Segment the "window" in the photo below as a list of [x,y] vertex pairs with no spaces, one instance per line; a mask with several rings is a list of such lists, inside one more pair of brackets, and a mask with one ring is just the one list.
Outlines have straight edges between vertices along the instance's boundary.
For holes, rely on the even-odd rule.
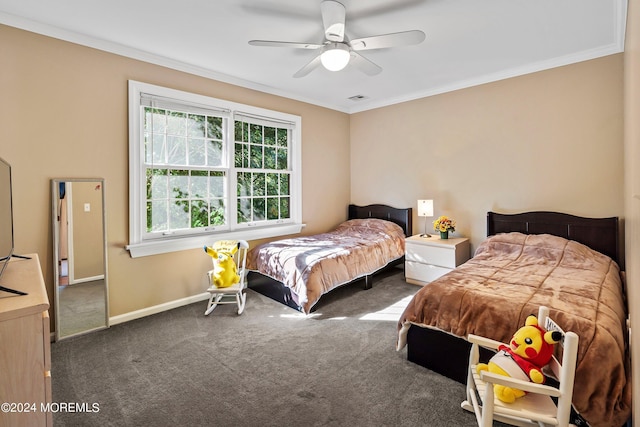
[[129,81],[130,124],[130,243],[127,247],[133,257],[200,247],[221,239],[241,239],[250,240],[295,233],[301,231],[300,152],[300,117],[137,82]]
[[290,192],[291,170],[289,166],[290,138],[290,131],[283,126],[269,123],[261,123],[239,115],[234,121],[234,164],[237,171],[237,223],[242,224],[263,221],[284,221],[290,219],[290,204],[291,196]]

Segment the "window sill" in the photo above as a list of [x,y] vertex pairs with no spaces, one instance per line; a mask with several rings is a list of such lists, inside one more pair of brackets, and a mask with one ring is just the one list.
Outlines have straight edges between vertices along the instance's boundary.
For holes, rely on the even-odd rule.
[[217,234],[204,235],[149,241],[127,245],[125,249],[129,251],[132,258],[148,256],[160,254],[200,248],[206,245],[210,245],[217,240],[255,240],[299,233],[305,225],[303,224],[291,224],[282,226],[265,228],[261,229],[257,228],[253,228],[249,229]]

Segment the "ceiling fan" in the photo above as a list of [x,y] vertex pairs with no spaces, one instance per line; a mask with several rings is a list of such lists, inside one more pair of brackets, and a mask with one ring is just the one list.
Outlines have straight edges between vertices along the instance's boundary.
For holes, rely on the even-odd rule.
[[382,68],[358,53],[358,51],[388,48],[418,44],[425,40],[425,33],[419,30],[414,30],[373,36],[349,40],[345,34],[345,23],[346,11],[344,5],[336,1],[330,0],[325,0],[320,5],[321,12],[324,29],[324,40],[322,44],[261,40],[250,40],[249,44],[255,46],[282,47],[313,50],[320,50],[319,54],[292,76],[296,78],[305,76],[322,64],[327,69],[331,71],[340,71],[350,63],[366,74],[372,76],[381,72]]

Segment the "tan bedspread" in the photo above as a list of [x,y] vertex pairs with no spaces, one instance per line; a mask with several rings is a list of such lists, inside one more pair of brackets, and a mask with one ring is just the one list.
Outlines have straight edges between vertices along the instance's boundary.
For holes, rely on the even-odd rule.
[[310,236],[288,239],[267,243],[252,249],[247,255],[247,268],[261,273],[282,283],[291,289],[303,311],[307,314],[323,294],[338,286],[372,273],[404,255],[404,233],[401,227],[392,222],[378,219],[352,219],[343,223],[331,232]]
[[564,330],[576,332],[579,336],[578,364],[576,373],[573,403],[578,412],[593,426],[622,426],[631,413],[631,377],[627,351],[626,304],[618,265],[609,258],[579,243],[550,235],[526,235],[519,233],[508,233],[491,237],[479,246],[473,258],[455,270],[422,288],[413,298],[399,320],[398,350],[405,346],[408,327],[412,324],[439,329],[460,337],[465,337],[471,333],[507,342],[515,331],[523,324],[527,315],[536,313],[539,305],[550,307],[550,315]]

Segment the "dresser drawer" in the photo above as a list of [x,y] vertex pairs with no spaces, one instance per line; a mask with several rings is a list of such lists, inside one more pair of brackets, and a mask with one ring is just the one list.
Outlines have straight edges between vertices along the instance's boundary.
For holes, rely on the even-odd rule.
[[407,282],[417,284],[426,284],[438,278],[451,271],[453,269],[412,261],[407,260],[405,263],[405,277]]
[[444,247],[416,244],[411,244],[407,241],[406,250],[406,259],[420,263],[430,264],[451,269],[456,268],[456,252],[454,246],[448,247]]

